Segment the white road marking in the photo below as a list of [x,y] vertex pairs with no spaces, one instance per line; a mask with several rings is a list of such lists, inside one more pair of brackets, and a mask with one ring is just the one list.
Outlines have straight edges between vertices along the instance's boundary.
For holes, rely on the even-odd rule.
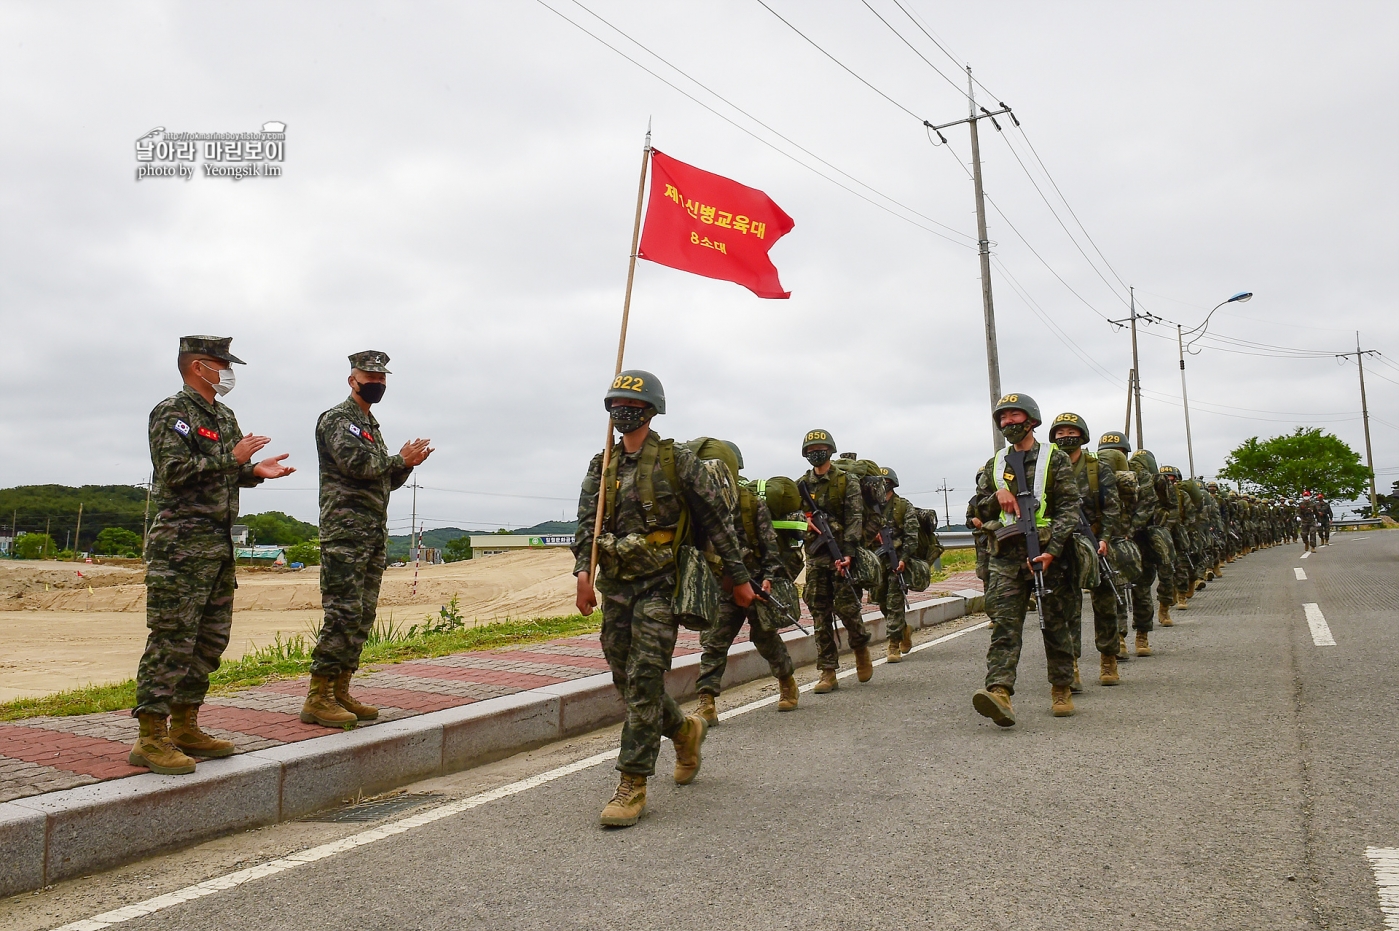
[[1316,646],[1335,646],[1336,644],[1325,618],[1318,605],[1314,603],[1308,603],[1303,605],[1313,641]]
[[1302,553],[1300,558],[1305,559],[1307,558],[1311,555],[1310,551]]
[[1307,576],[1302,568],[1298,567],[1293,569],[1297,580],[1307,580]]
[[1378,891],[1381,912],[1384,916],[1385,928],[1399,931],[1399,848],[1382,848],[1368,847],[1365,854],[1370,861]]
[[[619,747],[606,751],[509,784],[437,807],[348,837],[228,874],[56,928],[54,931],[97,931],[240,886],[247,883],[354,850],[498,800],[524,792],[616,759]],[[989,626],[986,621],[914,646],[910,653],[917,652]],[[770,696],[724,712],[719,718],[726,720],[776,702],[780,696]],[[854,675],[854,668],[837,673],[838,679]],[[801,687],[801,692],[811,691],[814,682]],[[886,660],[879,659],[873,665],[885,664]]]

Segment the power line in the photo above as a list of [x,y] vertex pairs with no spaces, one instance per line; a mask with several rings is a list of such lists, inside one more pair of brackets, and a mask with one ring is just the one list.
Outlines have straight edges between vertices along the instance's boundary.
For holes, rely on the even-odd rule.
[[915,47],[866,0],[860,1],[892,32],[935,72],[954,88],[962,97],[969,97],[968,92],[961,89],[960,85],[939,69],[930,61]]

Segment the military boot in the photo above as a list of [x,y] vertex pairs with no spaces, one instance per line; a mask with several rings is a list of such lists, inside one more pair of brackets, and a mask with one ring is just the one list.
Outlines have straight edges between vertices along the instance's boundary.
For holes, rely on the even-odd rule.
[[890,638],[887,643],[887,648],[886,661],[889,663],[899,663],[902,659],[899,640],[894,638]]
[[711,726],[719,724],[719,720],[715,702],[715,696],[707,693],[700,693],[698,697],[698,706],[695,713],[702,718]]
[[1204,582],[1213,581],[1216,577],[1216,573],[1213,567],[1211,567],[1206,569],[1205,574]]
[[1158,605],[1158,623],[1164,627],[1169,627],[1175,625],[1170,615],[1170,606],[1161,601]]
[[1118,654],[1119,662],[1129,661],[1130,657],[1127,646],[1125,633],[1119,635],[1119,645]]
[[333,681],[329,676],[319,675],[312,675],[308,691],[308,695],[300,714],[300,720],[304,723],[339,728],[353,728],[358,720],[355,714],[342,707],[333,696]]
[[1138,657],[1148,656],[1152,655],[1152,650],[1149,645],[1148,640],[1148,634],[1146,631],[1138,630],[1136,635],[1135,646],[1135,652]]
[[1119,684],[1120,680],[1118,669],[1118,656],[1110,654],[1100,654],[1100,686],[1114,686]]
[[1226,562],[1231,564],[1235,561],[1236,557],[1234,556],[1230,556],[1226,558]]
[[1075,709],[1072,700],[1071,686],[1051,686],[1051,705],[1053,715],[1057,717],[1067,717],[1075,714]]
[[128,757],[129,765],[144,767],[155,773],[163,775],[183,775],[195,772],[196,761],[174,746],[170,741],[165,716],[152,713],[142,713],[138,715],[140,732],[139,736]]
[[799,689],[794,676],[790,675],[779,680],[780,693],[777,709],[780,713],[797,709],[799,699]]
[[[1184,610],[1188,609],[1187,596],[1178,592],[1175,597],[1174,603],[1171,607],[1180,610]],[[1172,626],[1163,622],[1162,622],[1162,626]]]
[[900,650],[904,655],[912,651],[913,643],[911,629],[911,625],[906,623],[904,627],[902,636],[900,642]]
[[981,715],[992,719],[998,726],[1007,727],[1016,724],[1009,689],[1000,685],[994,685],[986,689],[979,690],[973,694],[973,707]]
[[1194,589],[1194,592],[1197,592],[1205,590],[1207,586],[1207,581],[1204,579],[1199,579]]
[[198,705],[171,704],[172,713],[169,730],[169,739],[172,744],[188,756],[204,758],[220,758],[232,755],[235,748],[231,741],[216,738],[202,731],[197,722]]
[[819,677],[817,682],[813,689],[814,694],[825,694],[837,690],[839,686],[835,669],[821,669],[819,672]]
[[677,785],[687,785],[693,782],[699,772],[701,764],[701,746],[707,734],[708,722],[697,715],[686,716],[685,723],[679,733],[672,737],[676,758],[674,780]]
[[1073,677],[1073,681],[1070,687],[1071,691],[1075,693],[1081,693],[1083,690],[1083,686],[1079,668],[1079,661],[1075,657],[1073,669],[1074,673]]
[[647,777],[622,772],[618,787],[612,799],[604,808],[600,817],[600,824],[609,827],[627,827],[636,824],[646,808],[646,789]]
[[349,686],[353,673],[349,671],[344,671],[334,681],[333,695],[336,702],[343,708],[354,715],[358,721],[375,720],[379,715],[379,708],[363,704],[354,699],[349,692]]
[[1221,578],[1223,574],[1222,569],[1222,563],[1216,563],[1213,568],[1213,573],[1216,578]]
[[872,678],[873,672],[873,667],[868,647],[863,647],[855,648],[854,653],[856,663],[857,675],[858,682],[867,682]]

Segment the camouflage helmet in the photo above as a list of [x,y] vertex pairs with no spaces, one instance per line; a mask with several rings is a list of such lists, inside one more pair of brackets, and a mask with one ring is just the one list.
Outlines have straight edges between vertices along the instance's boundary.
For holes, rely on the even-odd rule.
[[816,446],[828,446],[834,454],[838,449],[832,436],[828,431],[820,429],[812,429],[806,434],[802,443],[801,452],[803,456],[812,448]]
[[998,427],[1000,423],[999,414],[1003,411],[1012,409],[1024,411],[1032,422],[1037,425],[1042,422],[1039,406],[1035,400],[1027,394],[1021,393],[1011,393],[1003,396],[997,403],[993,409],[993,421]]
[[1131,470],[1126,455],[1121,449],[1114,446],[1104,448],[1100,447],[1097,454],[1099,461],[1106,465],[1114,472],[1125,472]]
[[1178,467],[1167,465],[1160,467],[1159,472],[1168,478],[1178,481],[1182,480],[1182,472]]
[[1086,445],[1090,436],[1086,423],[1080,415],[1070,412],[1064,412],[1054,418],[1048,432],[1048,438],[1051,443],[1055,440],[1056,429],[1063,427],[1076,427],[1080,432]]
[[891,488],[895,488],[899,487],[899,482],[897,474],[895,470],[891,468],[880,467],[880,474],[888,481]]
[[737,469],[740,471],[744,469],[744,462],[742,454],[738,446],[731,441],[727,440],[721,441],[726,444],[732,452],[736,461]]
[[1113,431],[1102,435],[1098,442],[1098,449],[1100,452],[1105,449],[1116,449],[1121,451],[1125,454],[1131,454],[1131,446],[1125,433],[1117,432]]
[[616,376],[604,398],[604,407],[610,409],[612,399],[632,399],[641,400],[655,409],[657,414],[666,414],[664,389],[658,378],[651,373],[643,370],[626,370]]

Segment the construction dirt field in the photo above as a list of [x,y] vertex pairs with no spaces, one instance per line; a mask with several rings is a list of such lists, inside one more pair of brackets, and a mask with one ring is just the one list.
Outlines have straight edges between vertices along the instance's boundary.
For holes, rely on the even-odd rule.
[[[111,565],[0,560],[0,701],[35,696],[90,684],[105,684],[133,677],[146,640],[144,569],[135,559]],[[482,624],[497,619],[560,616],[574,613],[573,556],[568,550],[560,548],[515,553],[420,568],[414,593],[414,566],[387,569],[379,603],[378,618],[405,625],[419,622],[456,596],[461,614]],[[314,634],[320,623],[320,593],[316,566],[300,570],[240,569],[228,658],[237,658],[281,635]]]

